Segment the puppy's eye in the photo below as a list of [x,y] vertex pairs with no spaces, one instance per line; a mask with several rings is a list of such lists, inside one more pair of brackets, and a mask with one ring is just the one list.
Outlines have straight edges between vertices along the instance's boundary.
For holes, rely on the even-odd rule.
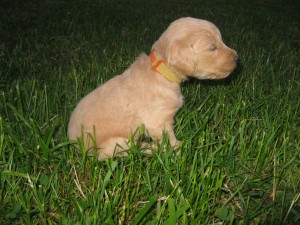
[[212,51],[216,51],[217,50],[217,46],[214,44],[210,46],[209,50]]

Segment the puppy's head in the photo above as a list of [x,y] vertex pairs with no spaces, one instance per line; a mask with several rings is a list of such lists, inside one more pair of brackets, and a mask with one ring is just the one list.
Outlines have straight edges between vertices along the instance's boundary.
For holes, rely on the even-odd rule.
[[193,76],[199,79],[219,79],[227,77],[235,68],[238,60],[238,56],[236,52],[225,45],[222,40],[220,32],[215,25],[208,21],[188,17],[179,19],[173,22],[157,41],[152,45],[152,50],[155,50],[159,56],[167,62],[168,67],[184,79],[188,76]]

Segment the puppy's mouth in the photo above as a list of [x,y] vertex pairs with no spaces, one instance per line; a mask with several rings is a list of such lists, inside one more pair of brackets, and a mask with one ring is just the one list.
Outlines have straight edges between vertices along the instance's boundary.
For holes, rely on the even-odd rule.
[[231,66],[231,68],[226,69],[228,70],[222,71],[215,71],[208,74],[207,79],[223,79],[227,77],[236,69],[237,65],[237,61],[235,61]]
[[220,72],[213,72],[206,75],[197,75],[196,77],[199,79],[223,79],[229,76],[233,71],[232,69],[232,71]]
[[229,76],[233,71],[233,70],[229,72],[219,73],[214,73],[210,75],[209,74],[209,79],[223,79]]
[[201,71],[204,73],[194,76],[197,77],[199,79],[223,79],[228,77],[236,68],[238,64],[238,56],[236,55],[234,59],[234,60],[223,63],[222,66],[217,66],[220,68],[212,68],[207,70]]

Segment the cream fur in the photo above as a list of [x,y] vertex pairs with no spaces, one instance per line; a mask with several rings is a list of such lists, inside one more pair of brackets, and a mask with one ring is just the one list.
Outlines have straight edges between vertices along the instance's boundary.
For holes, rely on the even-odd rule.
[[[71,116],[68,128],[68,135],[70,140],[75,140],[79,138],[85,139],[87,133],[95,138],[95,141],[89,140],[84,143],[86,149],[96,146],[99,160],[111,157],[115,154],[119,156],[127,155],[121,150],[127,148],[126,144],[130,136],[139,126],[144,125],[149,135],[153,139],[161,139],[163,131],[167,132],[171,145],[176,146],[178,142],[174,134],[173,127],[173,119],[177,111],[182,107],[183,99],[179,84],[171,82],[160,74],[155,72],[151,68],[151,62],[149,57],[143,52],[135,61],[124,73],[113,78],[93,91],[81,100],[73,112]],[[218,79],[227,77],[235,68],[238,57],[235,51],[229,48],[222,42],[221,35],[217,27],[208,21],[187,17],[174,21],[154,44],[151,49],[156,51],[160,58],[166,61],[168,66],[176,75],[182,79],[187,79],[188,76],[193,76],[199,79]]]

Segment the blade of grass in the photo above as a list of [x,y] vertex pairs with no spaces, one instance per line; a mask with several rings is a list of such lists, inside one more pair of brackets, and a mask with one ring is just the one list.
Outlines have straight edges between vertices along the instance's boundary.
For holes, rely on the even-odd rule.
[[148,203],[140,210],[131,224],[134,225],[140,224],[140,223],[145,215],[148,213],[151,208],[155,203],[157,200],[157,195],[154,195],[154,196],[150,198]]

